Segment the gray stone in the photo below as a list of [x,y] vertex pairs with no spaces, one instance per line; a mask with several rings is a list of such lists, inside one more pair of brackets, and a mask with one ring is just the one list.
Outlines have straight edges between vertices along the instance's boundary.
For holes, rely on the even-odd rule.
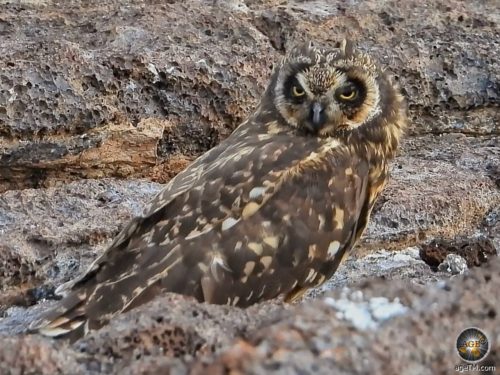
[[466,260],[459,255],[455,254],[448,254],[445,259],[438,267],[439,270],[448,272],[452,274],[452,275],[461,274],[465,273],[468,269]]

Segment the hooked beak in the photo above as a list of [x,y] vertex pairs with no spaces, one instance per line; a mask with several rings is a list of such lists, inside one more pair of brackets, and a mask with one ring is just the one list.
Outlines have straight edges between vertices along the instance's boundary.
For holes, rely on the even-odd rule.
[[315,102],[312,106],[310,112],[310,121],[314,130],[319,131],[323,126],[326,123],[327,117],[325,113],[325,110],[322,104]]

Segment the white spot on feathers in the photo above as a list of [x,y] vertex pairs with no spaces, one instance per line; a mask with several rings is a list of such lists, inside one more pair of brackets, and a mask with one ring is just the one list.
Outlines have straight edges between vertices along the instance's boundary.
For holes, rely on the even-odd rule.
[[226,263],[221,254],[217,253],[213,255],[212,260],[210,264],[210,269],[211,273],[216,281],[219,282],[221,281],[221,276],[224,271],[231,272],[233,272],[231,270]]
[[235,225],[240,221],[239,219],[235,219],[231,217],[230,217],[226,219],[222,222],[222,231],[228,230],[229,229]]
[[265,194],[266,188],[264,187],[254,187],[249,193],[249,199],[256,199],[260,197]]
[[329,246],[328,249],[328,253],[327,251],[328,258],[332,259],[336,254],[338,251],[340,247],[340,243],[337,241],[332,241]]

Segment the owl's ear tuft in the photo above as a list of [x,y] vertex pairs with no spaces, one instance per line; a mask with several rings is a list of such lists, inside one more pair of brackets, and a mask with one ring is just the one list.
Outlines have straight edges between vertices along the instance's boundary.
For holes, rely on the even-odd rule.
[[354,51],[354,44],[351,40],[347,39],[343,39],[342,41],[338,43],[338,47],[345,56],[349,56],[353,55]]

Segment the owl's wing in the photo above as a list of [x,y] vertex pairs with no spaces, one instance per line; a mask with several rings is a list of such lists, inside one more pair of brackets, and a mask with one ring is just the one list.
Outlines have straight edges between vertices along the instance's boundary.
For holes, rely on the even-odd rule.
[[76,286],[83,284],[90,278],[92,278],[101,267],[102,264],[109,263],[114,256],[122,257],[122,253],[114,250],[117,249],[125,249],[131,237],[144,220],[154,215],[156,211],[160,210],[197,184],[204,177],[205,168],[215,161],[219,155],[225,151],[230,144],[228,141],[224,141],[198,158],[184,170],[177,174],[145,208],[142,215],[134,218],[127,224],[113,240],[106,250],[91,265],[87,271],[78,277],[67,282],[59,286],[55,292],[58,295],[66,296]]
[[244,306],[285,294],[287,301],[293,301],[308,289],[321,284],[332,276],[348,250],[352,248],[366,225],[370,205],[369,166],[366,159],[346,151],[334,149],[331,153],[314,152],[289,167],[278,179],[268,183],[271,173],[254,185],[249,194],[254,197],[263,195],[259,201],[250,200],[244,207],[249,209],[250,216],[243,215],[235,221],[231,218],[224,222],[218,234],[218,245],[222,248],[212,270],[204,275],[201,282],[204,300],[214,303]]
[[[80,328],[98,328],[118,312],[124,311],[149,299],[161,289],[191,295],[208,302],[237,304],[238,286],[244,284],[245,278],[255,280],[255,287],[260,287],[262,280],[279,280],[280,275],[272,276],[272,265],[276,263],[278,273],[288,282],[274,291],[285,291],[300,280],[286,277],[288,270],[294,269],[303,255],[288,255],[287,250],[307,252],[314,264],[337,263],[336,253],[350,242],[359,211],[357,195],[363,190],[364,178],[357,176],[353,179],[348,178],[347,157],[336,159],[320,148],[316,140],[304,138],[297,142],[297,137],[257,135],[222,147],[201,158],[174,179],[146,210],[144,215],[131,221],[89,271],[72,286],[68,295],[33,327],[46,335],[59,336]],[[299,241],[318,232],[324,232],[314,239],[317,248],[309,246],[306,251]],[[311,222],[316,214],[324,211],[326,203],[331,209],[324,216],[323,229]],[[259,291],[254,300],[270,298],[271,293]],[[219,292],[226,279],[231,280],[226,293]],[[344,229],[331,227],[337,220],[342,220]],[[259,262],[251,269],[250,259],[254,259]],[[327,189],[337,192],[331,195]]]

